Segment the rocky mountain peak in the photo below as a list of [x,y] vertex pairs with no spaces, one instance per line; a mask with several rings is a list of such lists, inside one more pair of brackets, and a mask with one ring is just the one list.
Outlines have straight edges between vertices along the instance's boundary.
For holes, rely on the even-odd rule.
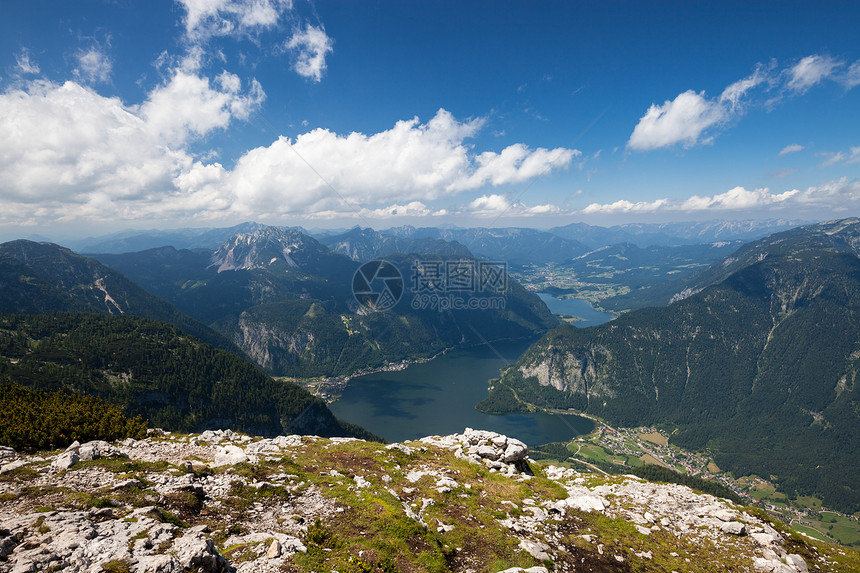
[[268,268],[274,265],[284,265],[289,268],[302,268],[305,263],[318,259],[320,255],[328,255],[328,249],[316,240],[297,229],[282,227],[265,227],[250,233],[239,233],[230,238],[215,251],[211,258],[211,267],[217,267],[218,272],[243,269]]

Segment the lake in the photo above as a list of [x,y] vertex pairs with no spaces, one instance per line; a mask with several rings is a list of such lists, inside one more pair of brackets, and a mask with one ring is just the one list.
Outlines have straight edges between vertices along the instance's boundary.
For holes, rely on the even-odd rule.
[[579,416],[538,413],[501,415],[489,415],[477,411],[474,406],[487,396],[488,379],[498,377],[501,366],[516,360],[528,346],[529,342],[508,342],[465,349],[456,349],[423,364],[414,364],[401,371],[376,373],[354,378],[345,389],[339,399],[329,406],[335,415],[347,421],[358,424],[389,441],[407,441],[430,435],[444,435],[461,432],[467,427],[495,431],[521,440],[532,446],[555,441],[564,441],[593,430],[593,421]]
[[579,299],[559,299],[547,293],[536,293],[546,305],[553,314],[565,314],[582,319],[570,324],[582,328],[602,324],[613,319],[614,315],[594,309],[589,300]]

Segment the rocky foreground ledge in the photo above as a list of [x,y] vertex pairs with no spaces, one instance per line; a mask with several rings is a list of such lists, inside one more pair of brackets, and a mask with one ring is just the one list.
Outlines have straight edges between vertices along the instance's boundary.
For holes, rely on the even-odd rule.
[[67,450],[27,456],[0,447],[0,571],[139,572],[215,572],[324,571],[351,572],[472,571],[476,572],[621,571],[711,571],[790,572],[860,570],[860,557],[856,551],[808,540],[768,520],[763,513],[677,485],[653,484],[632,476],[603,476],[533,463],[523,442],[494,433],[467,429],[465,433],[386,445],[350,439],[287,436],[264,440],[224,430],[184,436],[154,430],[146,440],[73,444]]

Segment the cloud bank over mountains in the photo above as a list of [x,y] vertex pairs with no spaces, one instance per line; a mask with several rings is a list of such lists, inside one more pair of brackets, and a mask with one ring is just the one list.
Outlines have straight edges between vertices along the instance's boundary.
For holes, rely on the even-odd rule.
[[[600,161],[602,148],[585,155],[571,145],[541,147],[518,142],[480,150],[477,144],[496,111],[487,109],[486,116],[459,118],[442,106],[432,117],[408,117],[374,133],[340,133],[321,127],[291,137],[274,133],[265,145],[242,150],[229,164],[207,148],[207,138],[263,115],[267,100],[266,86],[253,75],[242,77],[231,71],[217,44],[223,40],[258,43],[261,33],[282,30],[284,36],[274,52],[290,56],[290,70],[311,86],[326,81],[327,59],[336,56],[335,43],[322,24],[299,19],[290,0],[178,0],[180,19],[179,53],[163,52],[153,65],[162,78],[136,103],[100,93],[110,88],[116,63],[111,56],[111,36],[89,41],[71,55],[67,80],[46,80],[35,56],[25,47],[16,55],[13,73],[0,96],[0,197],[3,207],[0,225],[40,225],[48,222],[173,220],[183,222],[277,218],[329,220],[362,218],[378,220],[427,216],[476,218],[494,222],[502,218],[758,210],[771,211],[810,206],[834,210],[860,205],[860,182],[842,176],[804,189],[734,188],[711,195],[696,194],[647,200],[580,201],[578,209],[542,195],[520,199],[536,183],[552,175]],[[757,65],[750,75],[730,84],[715,98],[692,88],[661,104],[652,104],[634,126],[622,154],[638,154],[708,145],[748,113],[779,105],[784,100],[801,97],[822,82],[835,82],[848,92],[860,84],[860,63],[815,53],[780,69],[776,62]],[[860,146],[841,150],[816,152],[824,168],[860,162]],[[788,142],[774,157],[812,153],[808,145]],[[561,189],[555,196],[589,196],[581,189]]]

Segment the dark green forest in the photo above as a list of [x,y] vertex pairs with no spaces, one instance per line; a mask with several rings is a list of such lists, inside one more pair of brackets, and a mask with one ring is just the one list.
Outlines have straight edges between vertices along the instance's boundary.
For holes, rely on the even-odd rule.
[[0,444],[7,445],[19,451],[43,450],[65,447],[76,440],[84,442],[96,439],[110,441],[131,437],[137,439],[145,437],[147,426],[139,417],[130,419],[119,408],[93,396],[75,394],[62,391],[31,390],[9,382],[1,382],[0,387],[0,419],[4,420],[0,428]]
[[209,428],[231,428],[264,435],[287,433],[315,433],[321,435],[369,435],[361,429],[336,420],[322,401],[295,385],[277,382],[254,366],[232,354],[212,347],[170,325],[136,317],[70,313],[31,315],[0,315],[0,382],[12,383],[36,390],[63,391],[79,395],[92,395],[118,407],[129,417],[139,416],[154,426],[181,431],[199,431]]

